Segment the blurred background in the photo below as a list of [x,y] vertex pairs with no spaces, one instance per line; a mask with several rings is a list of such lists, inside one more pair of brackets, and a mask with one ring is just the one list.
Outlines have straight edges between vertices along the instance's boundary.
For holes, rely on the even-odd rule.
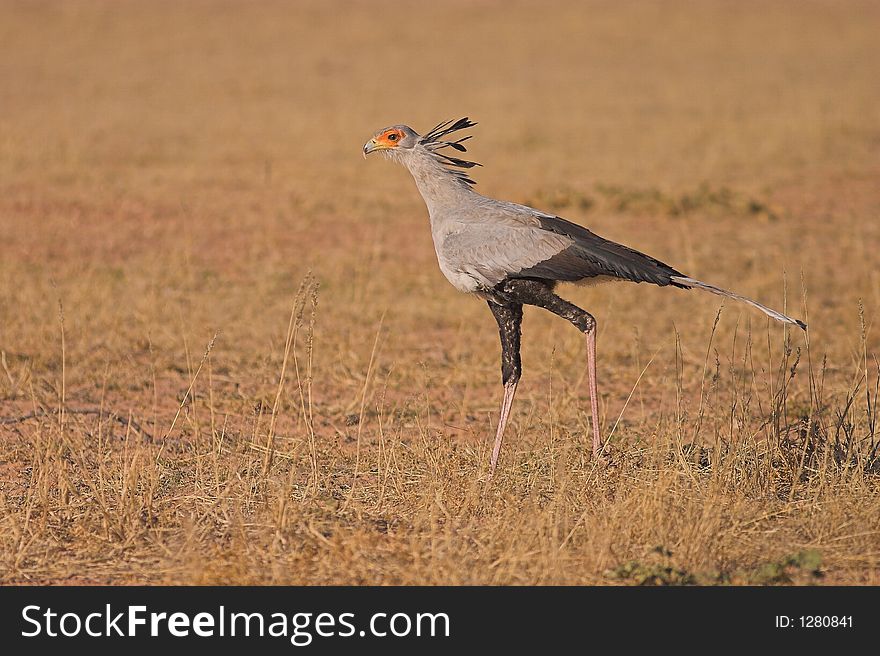
[[[274,581],[595,582],[620,554],[636,557],[650,540],[679,542],[689,567],[759,560],[767,545],[735,535],[718,544],[719,524],[710,522],[686,540],[670,526],[636,538],[621,527],[635,512],[653,518],[659,507],[620,502],[620,527],[589,513],[573,524],[589,500],[552,496],[556,515],[531,515],[510,499],[497,517],[538,517],[535,535],[561,535],[589,525],[594,538],[568,536],[569,561],[548,554],[526,568],[523,554],[544,547],[510,543],[511,562],[467,580],[459,562],[495,563],[499,552],[450,542],[429,576],[413,568],[434,490],[421,477],[450,459],[469,481],[480,477],[500,391],[495,325],[484,305],[455,293],[437,268],[423,204],[405,170],[376,157],[364,162],[361,145],[379,128],[402,122],[423,133],[440,121],[468,116],[479,123],[469,144],[479,192],[554,212],[669,263],[682,271],[809,320],[812,374],[790,381],[791,422],[814,417],[833,434],[836,416],[829,408],[872,385],[879,337],[871,329],[880,301],[880,3],[825,0],[592,2],[572,1],[309,2],[7,1],[0,6],[0,400],[6,418],[37,411],[36,418],[5,426],[8,512],[23,517],[28,499],[60,517],[71,512],[61,479],[76,490],[92,463],[66,473],[61,450],[44,470],[46,497],[33,497],[36,473],[21,475],[54,430],[122,468],[106,483],[125,478],[115,444],[94,451],[95,417],[83,414],[57,426],[56,409],[108,407],[150,432],[146,460],[165,463],[138,475],[167,495],[164,538],[138,518],[142,509],[121,515],[119,532],[164,565],[136,580]],[[715,445],[763,435],[779,388],[778,367],[807,361],[806,342],[741,306],[721,306],[717,297],[630,285],[564,291],[598,318],[603,422],[625,449],[675,435]],[[392,546],[384,580],[370,559],[333,552],[348,572],[317,568],[315,558],[282,570],[263,570],[259,558],[232,566],[231,580],[202,562],[220,543],[187,513],[183,486],[198,485],[204,454],[215,454],[215,481],[196,512],[218,512],[220,480],[260,470],[279,506],[275,533],[238,533],[256,546],[290,530],[285,499],[321,499],[304,526],[327,524],[381,541],[368,521],[413,521]],[[553,491],[588,441],[581,337],[553,317],[526,312],[525,371],[507,457],[512,499],[534,499],[535,487]],[[62,578],[73,563],[93,563],[97,581],[129,576],[133,560],[99,565],[88,555],[106,529],[95,527],[61,545],[47,533],[9,533],[13,577]],[[764,476],[755,500],[730,511],[750,518],[771,499],[794,499],[789,474]],[[836,560],[842,581],[863,579],[879,552],[872,545],[859,560]],[[284,352],[293,299],[299,303],[296,386]],[[442,502],[483,528],[478,497],[466,491]],[[390,434],[409,460],[390,473],[383,455]],[[817,541],[802,523],[771,529],[808,545]],[[354,524],[336,525],[339,498],[360,514]],[[286,452],[277,472],[257,466],[273,447]],[[257,487],[224,494],[229,503],[255,499]],[[70,556],[49,561],[33,555],[40,544]],[[873,441],[870,396],[867,411],[853,410]],[[841,515],[872,507],[861,491]],[[827,554],[852,544],[831,531]],[[84,500],[77,521],[99,523]],[[299,288],[309,271],[320,288]],[[497,545],[505,544],[505,522],[498,521]],[[380,482],[399,481],[394,497]],[[703,405],[708,384],[719,394]]]

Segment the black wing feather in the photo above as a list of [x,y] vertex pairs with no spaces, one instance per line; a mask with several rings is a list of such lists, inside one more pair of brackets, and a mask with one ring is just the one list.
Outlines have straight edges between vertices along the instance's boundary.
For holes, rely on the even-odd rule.
[[543,229],[572,238],[575,243],[552,257],[517,273],[514,277],[543,279],[573,282],[601,276],[609,276],[638,283],[646,282],[662,286],[670,285],[686,288],[686,286],[675,281],[671,277],[684,275],[663,262],[630,248],[603,238],[580,226],[559,217],[539,215],[538,219]]

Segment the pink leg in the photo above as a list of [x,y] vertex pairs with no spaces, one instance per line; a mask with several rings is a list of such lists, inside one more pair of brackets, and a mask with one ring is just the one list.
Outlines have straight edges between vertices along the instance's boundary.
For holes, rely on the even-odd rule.
[[596,376],[596,329],[594,325],[593,328],[586,333],[587,341],[588,371],[589,387],[591,402],[592,425],[593,433],[592,437],[593,453],[594,458],[598,457],[601,449],[601,439],[599,429],[599,419],[598,394]]
[[517,386],[517,381],[504,385],[504,395],[502,403],[501,410],[494,446],[490,462],[490,477],[494,474],[502,443],[504,433],[514,398]]

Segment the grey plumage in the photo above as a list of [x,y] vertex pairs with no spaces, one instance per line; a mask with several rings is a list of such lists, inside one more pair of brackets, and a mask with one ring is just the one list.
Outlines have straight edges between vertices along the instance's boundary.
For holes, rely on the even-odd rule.
[[440,270],[458,290],[487,298],[498,322],[502,344],[502,368],[505,393],[490,467],[494,469],[520,373],[519,338],[522,304],[539,306],[568,320],[586,335],[593,425],[593,449],[596,456],[600,450],[595,362],[596,322],[590,314],[552,293],[557,282],[585,283],[614,280],[702,290],[744,302],[776,320],[806,329],[806,324],[748,298],[689,277],[655,258],[601,237],[579,225],[526,206],[482,196],[473,189],[474,181],[467,172],[478,164],[448,153],[448,149],[464,154],[467,137],[452,139],[451,134],[476,125],[467,118],[439,124],[423,137],[405,125],[392,126],[376,133],[364,147],[364,156],[377,150],[408,168],[428,209],[431,230]]
[[[531,278],[555,282],[585,282],[614,279],[688,289],[700,289],[747,303],[774,319],[804,328],[803,323],[748,298],[686,276],[669,265],[636,250],[600,237],[582,226],[526,206],[482,196],[471,187],[475,183],[461,168],[470,168],[478,164],[443,153],[447,148],[466,153],[463,143],[468,137],[452,140],[449,135],[477,124],[466,118],[440,123],[423,137],[407,126],[399,125],[379,131],[365,147],[365,153],[380,150],[409,169],[428,208],[434,242],[440,268],[452,284],[461,291],[491,296],[493,288],[506,279]],[[397,130],[402,137],[392,144],[381,140],[391,130]]]
[[572,282],[599,276],[608,276],[636,282],[647,282],[662,286],[671,285],[682,286],[674,281],[673,277],[681,275],[678,271],[660,261],[627,247],[605,239],[578,225],[557,217],[541,216],[539,220],[543,229],[558,234],[565,235],[573,240],[573,244],[549,260],[519,273],[517,277],[537,277]]

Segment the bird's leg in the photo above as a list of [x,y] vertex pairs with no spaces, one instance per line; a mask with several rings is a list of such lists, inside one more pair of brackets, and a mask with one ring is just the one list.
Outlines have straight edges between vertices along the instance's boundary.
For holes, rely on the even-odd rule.
[[585,335],[587,340],[587,359],[592,421],[592,444],[594,457],[598,457],[601,450],[601,437],[599,427],[598,394],[596,371],[596,320],[592,315],[573,304],[561,298],[554,293],[551,285],[543,281],[531,279],[513,279],[504,281],[496,287],[501,296],[509,301],[541,307],[548,310],[569,321]]
[[492,453],[490,461],[490,477],[494,474],[501,448],[504,434],[518,383],[514,382],[504,384],[504,392],[496,434]]
[[504,387],[504,393],[497,430],[490,463],[490,476],[494,474],[499,456],[505,430],[521,373],[520,345],[522,314],[522,305],[517,303],[502,303],[491,299],[488,303],[498,324],[502,350],[501,358],[502,380]]
[[593,457],[598,458],[601,447],[601,443],[598,417],[599,413],[598,404],[598,394],[596,368],[596,326],[594,320],[592,327],[586,332],[587,344],[587,353],[588,375],[589,386],[591,402],[591,408],[592,428],[593,432],[592,439]]

